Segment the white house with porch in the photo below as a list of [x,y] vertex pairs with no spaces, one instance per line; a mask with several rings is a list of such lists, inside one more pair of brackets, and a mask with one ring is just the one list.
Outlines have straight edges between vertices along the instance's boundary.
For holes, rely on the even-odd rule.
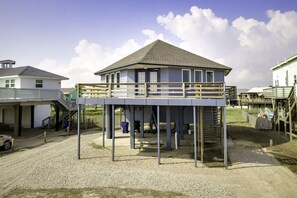
[[34,128],[42,126],[42,121],[50,116],[51,109],[49,105],[54,105],[58,108],[59,104],[63,103],[67,107],[65,99],[60,89],[62,80],[68,80],[68,78],[36,68],[30,66],[14,67],[16,61],[10,60],[0,60],[1,67],[0,70],[0,121],[2,125],[8,125],[15,128],[13,136],[21,135],[21,128]]

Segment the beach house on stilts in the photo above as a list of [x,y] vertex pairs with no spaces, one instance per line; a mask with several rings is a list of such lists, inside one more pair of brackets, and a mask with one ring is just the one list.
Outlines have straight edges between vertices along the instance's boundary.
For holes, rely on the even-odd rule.
[[[84,84],[77,84],[78,95],[77,104],[79,105],[78,118],[81,113],[82,105],[89,104],[95,104],[104,106],[105,121],[103,129],[103,134],[108,138],[112,139],[112,160],[114,160],[115,142],[115,110],[119,108],[123,109],[127,121],[130,127],[130,147],[135,149],[135,139],[136,119],[140,124],[140,129],[139,138],[144,138],[144,127],[145,123],[151,123],[150,126],[155,126],[158,155],[158,164],[160,164],[160,133],[166,133],[166,149],[171,150],[176,142],[178,145],[183,138],[186,126],[192,125],[193,135],[193,146],[195,165],[197,165],[198,154],[203,163],[204,143],[208,141],[222,143],[224,150],[224,163],[227,168],[226,106],[225,76],[229,74],[231,68],[184,50],[160,40],[156,41],[97,72],[94,74],[101,77],[101,82]],[[78,160],[80,157],[80,125],[78,121]],[[166,131],[160,131],[160,123],[166,123]],[[176,137],[173,144],[172,136]]]

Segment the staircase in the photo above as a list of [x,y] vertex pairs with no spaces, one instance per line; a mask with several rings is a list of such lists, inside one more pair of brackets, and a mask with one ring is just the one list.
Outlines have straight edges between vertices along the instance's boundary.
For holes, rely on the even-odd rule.
[[204,130],[204,142],[207,143],[216,143],[220,142],[221,138],[220,135],[221,123],[219,120],[221,113],[218,108],[219,107],[204,107],[204,116],[203,120],[204,120],[203,126]]
[[[59,115],[59,126],[62,126],[64,120],[68,120],[70,114],[70,116],[73,116],[77,111],[77,106],[75,101],[72,101],[60,91],[58,93],[58,98],[56,102],[55,103],[59,108],[61,110],[62,114]],[[55,127],[56,123],[56,113],[55,115],[47,117],[46,118],[42,120],[42,127],[45,128],[51,128]]]
[[284,128],[285,138],[288,134],[292,142],[293,138],[297,138],[297,129],[295,125],[297,125],[297,117],[296,110],[297,106],[296,85],[294,85],[291,90],[283,106],[278,106],[274,112],[274,116],[272,120],[276,130],[280,131],[280,126],[282,122],[284,124]]

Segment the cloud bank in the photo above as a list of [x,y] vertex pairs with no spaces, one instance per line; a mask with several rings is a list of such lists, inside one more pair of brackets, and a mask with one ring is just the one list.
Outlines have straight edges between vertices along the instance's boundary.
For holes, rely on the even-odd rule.
[[217,61],[227,65],[234,69],[227,78],[227,83],[241,87],[263,86],[272,84],[272,73],[270,68],[282,60],[297,53],[297,13],[293,11],[283,13],[279,11],[269,10],[267,12],[268,22],[259,21],[255,19],[246,19],[241,16],[231,22],[226,19],[221,18],[217,16],[209,9],[201,9],[194,6],[190,8],[190,12],[183,15],[176,15],[170,11],[167,15],[158,16],[157,21],[162,27],[181,40],[180,46],[195,53]]
[[[168,14],[157,16],[156,22],[165,30],[161,33],[157,33],[153,30],[149,29],[142,30],[142,34],[147,38],[142,42],[137,42],[133,39],[126,40],[120,47],[113,49],[89,42],[85,39],[81,40],[75,48],[76,56],[70,59],[68,65],[60,65],[54,60],[48,58],[44,60],[39,64],[40,68],[51,71],[55,68],[55,72],[70,78],[70,81],[61,83],[63,87],[70,87],[79,82],[98,82],[99,77],[92,74],[157,39],[163,40],[200,55],[234,68],[227,78],[227,84],[232,85],[236,85],[242,88],[248,88],[254,86],[266,86],[272,84],[272,73],[270,68],[284,59],[297,53],[297,12],[292,11],[286,12],[281,12],[277,10],[267,10],[267,22],[251,19],[246,19],[241,16],[232,21],[216,16],[214,12],[210,9],[202,9],[193,5],[190,11],[181,15],[170,12]],[[180,41],[174,43],[166,38],[166,34],[175,37]]]

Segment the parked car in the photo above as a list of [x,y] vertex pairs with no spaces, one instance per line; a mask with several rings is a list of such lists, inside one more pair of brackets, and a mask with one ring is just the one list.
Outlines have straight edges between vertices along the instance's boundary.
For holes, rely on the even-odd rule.
[[7,135],[1,135],[0,133],[0,147],[4,149],[5,150],[9,150],[11,148],[12,144],[12,137]]

